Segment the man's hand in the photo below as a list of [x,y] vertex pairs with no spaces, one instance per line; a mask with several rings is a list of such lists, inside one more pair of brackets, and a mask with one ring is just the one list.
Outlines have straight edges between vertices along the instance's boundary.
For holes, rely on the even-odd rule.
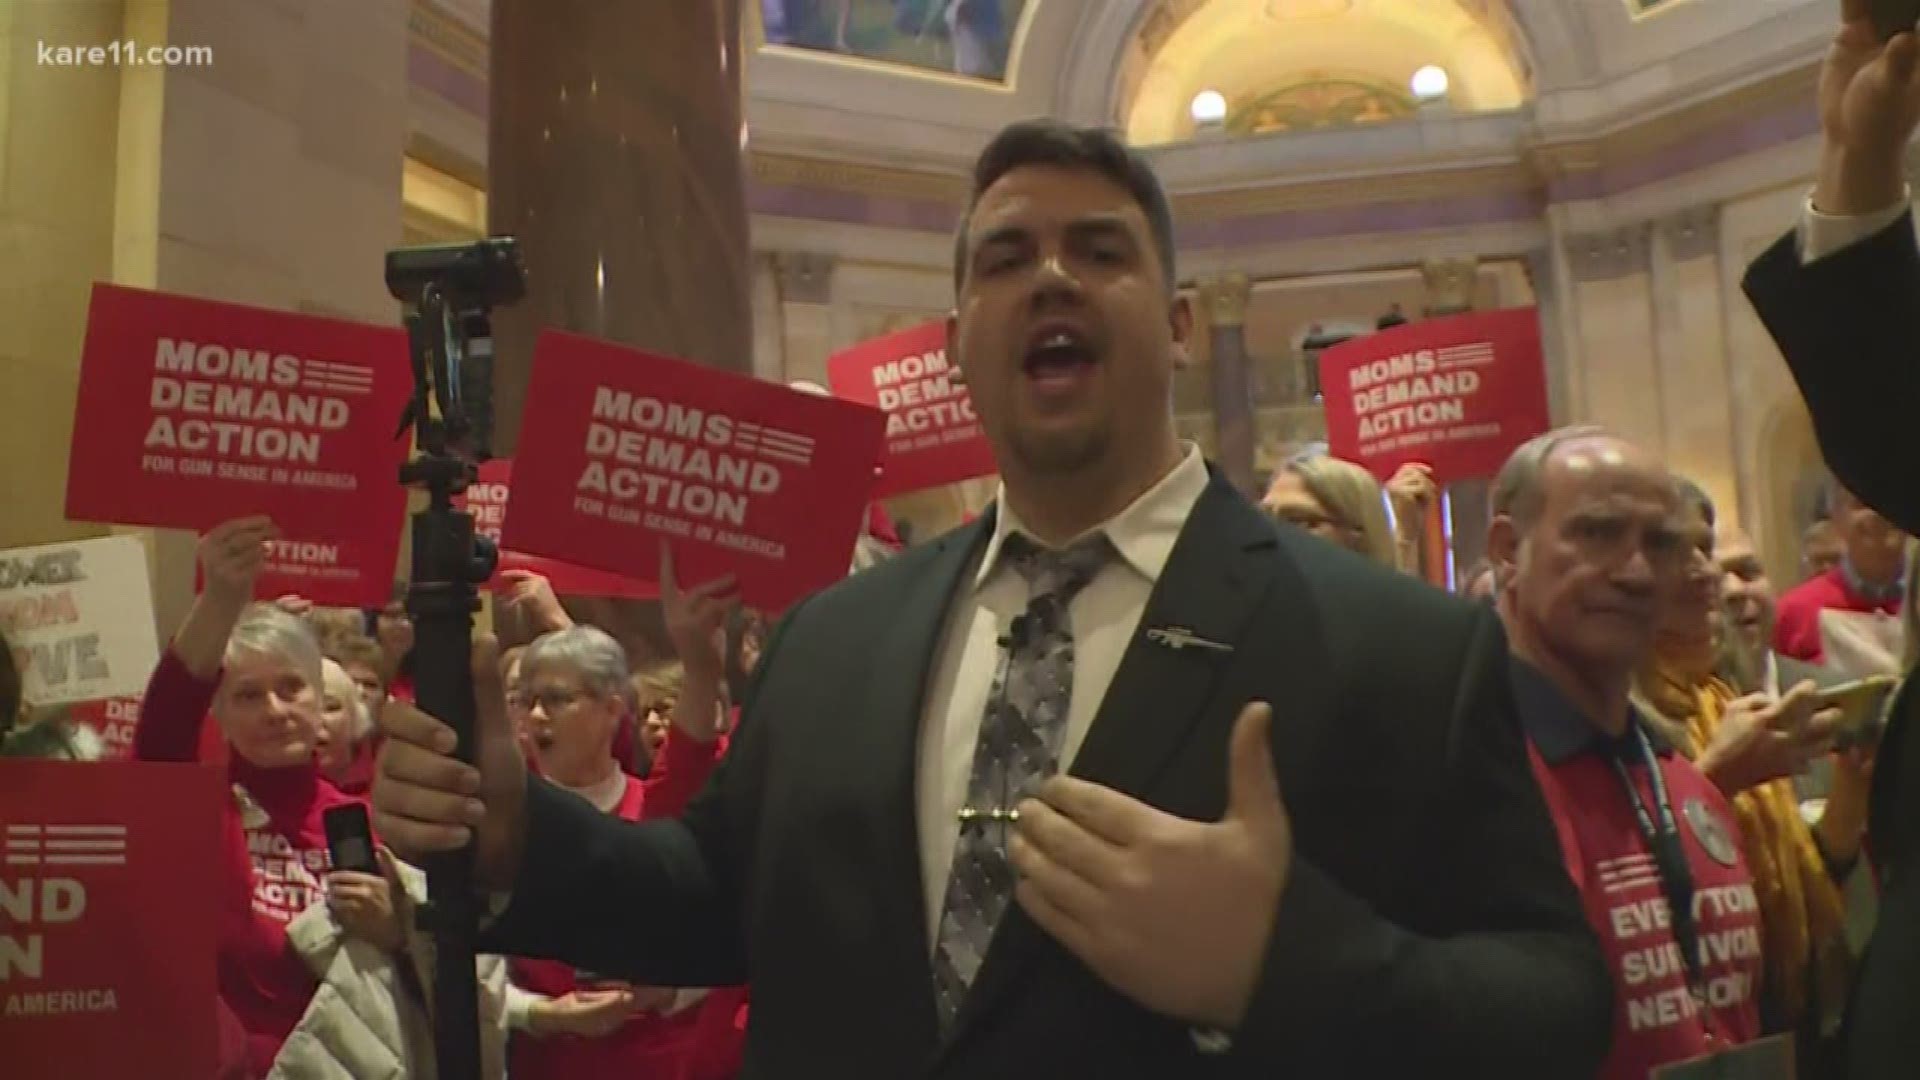
[[371,943],[388,953],[396,951],[404,944],[404,930],[396,913],[389,881],[384,877],[351,871],[337,871],[326,875],[326,897],[329,907],[346,932]]
[[425,855],[459,849],[477,837],[476,874],[482,886],[508,888],[517,877],[525,839],[526,767],[507,716],[496,641],[487,635],[475,639],[471,662],[476,704],[477,768],[458,760],[454,730],[410,705],[391,700],[381,712],[380,726],[387,738],[381,752],[373,797],[375,832],[404,859],[417,864]]
[[266,562],[269,542],[281,536],[277,527],[264,515],[225,521],[203,536],[198,545],[198,557],[204,581],[203,595],[209,600],[236,610],[252,602],[257,579]]
[[1920,118],[1920,75],[1916,71],[1917,45],[1913,31],[1901,33],[1883,45],[1869,17],[1870,0],[1842,0],[1842,25],[1827,53],[1819,81],[1818,100],[1824,136],[1822,159],[1813,199],[1815,208],[1825,214],[1856,216],[1900,205],[1906,188],[1903,154]]
[[538,635],[570,628],[575,624],[559,600],[547,576],[524,570],[505,570],[499,577],[508,584],[503,600],[506,607],[517,614],[529,632]]
[[529,1016],[533,1034],[540,1036],[562,1034],[590,1038],[600,1038],[611,1034],[633,1017],[638,1010],[633,994],[625,989],[607,990],[578,990],[534,1005]]
[[1748,695],[1729,704],[1711,743],[1701,753],[1697,766],[1728,796],[1771,781],[1795,775],[1829,748],[1844,714],[1836,708],[1820,709],[1818,689],[1811,680],[1803,680],[1775,702],[1763,694]]
[[1036,922],[1113,988],[1151,1010],[1192,1023],[1232,1030],[1240,1024],[1254,991],[1292,863],[1292,833],[1274,769],[1269,734],[1272,710],[1264,703],[1251,703],[1242,710],[1233,732],[1228,765],[1226,815],[1216,823],[1182,819],[1095,784],[1064,776],[1049,781],[1037,798],[1023,801],[1009,855],[1020,879],[1015,898]]

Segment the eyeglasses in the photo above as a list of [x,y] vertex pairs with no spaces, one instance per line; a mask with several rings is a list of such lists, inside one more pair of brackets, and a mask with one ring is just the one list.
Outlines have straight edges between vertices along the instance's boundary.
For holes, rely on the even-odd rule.
[[584,692],[563,690],[545,690],[532,693],[523,693],[518,696],[528,710],[539,709],[550,717],[565,711],[581,700],[591,696]]

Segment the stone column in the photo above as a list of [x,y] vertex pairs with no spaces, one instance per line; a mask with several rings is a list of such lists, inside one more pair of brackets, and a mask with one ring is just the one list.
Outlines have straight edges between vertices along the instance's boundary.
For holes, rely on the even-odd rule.
[[1665,423],[1654,317],[1650,227],[1642,224],[1602,232],[1568,235],[1565,241],[1574,281],[1570,293],[1576,330],[1581,340],[1580,396],[1585,412],[1574,419],[1603,425],[1655,454],[1665,455]]
[[528,269],[528,297],[502,313],[497,323],[499,446],[507,453],[515,446],[536,333],[543,328],[567,329],[742,373],[752,370],[751,310],[742,161],[744,133],[740,93],[740,14],[738,0],[675,0],[671,3],[628,3],[603,0],[493,0],[491,28],[490,231],[518,236]]
[[1201,304],[1208,323],[1211,397],[1215,425],[1217,462],[1234,486],[1250,496],[1257,497],[1254,465],[1257,431],[1252,380],[1252,363],[1246,346],[1245,321],[1251,286],[1246,274],[1234,272],[1204,281],[1200,287]]
[[1662,399],[1675,404],[1665,412],[1668,464],[1706,489],[1727,521],[1742,521],[1736,463],[1735,436],[1737,410],[1726,344],[1717,206],[1705,206],[1669,215],[1654,224],[1650,257],[1657,344],[1659,348]]
[[1478,279],[1478,262],[1473,256],[1443,259],[1430,259],[1423,262],[1421,269],[1427,292],[1427,300],[1423,310],[1426,317],[1433,318],[1464,313],[1474,308]]
[[780,252],[773,255],[784,368],[779,377],[785,381],[806,380],[823,386],[827,385],[826,363],[834,348],[833,301],[836,261],[832,254],[809,252]]

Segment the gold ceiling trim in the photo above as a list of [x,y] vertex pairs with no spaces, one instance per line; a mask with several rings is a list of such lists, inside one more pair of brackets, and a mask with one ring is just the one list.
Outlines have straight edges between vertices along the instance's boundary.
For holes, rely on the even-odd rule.
[[451,14],[440,9],[426,0],[416,0],[410,5],[409,26],[411,40],[420,43],[464,72],[484,80],[489,72],[489,44],[487,36]]
[[831,160],[791,154],[754,151],[750,159],[751,175],[755,181],[768,185],[824,189],[899,199],[958,204],[967,197],[968,182],[964,176]]
[[[1537,190],[1545,183],[1579,173],[1627,166],[1742,117],[1797,107],[1812,100],[1817,64],[1774,75],[1711,100],[1684,107],[1597,137],[1538,143],[1522,148],[1518,160],[1480,165],[1408,161],[1372,176],[1288,183],[1283,181],[1228,190],[1173,194],[1173,203],[1183,221],[1208,221],[1372,204],[1462,198]],[[968,194],[965,176],[828,160],[795,154],[754,152],[751,158],[752,177],[763,184],[850,192],[870,196],[960,205]]]

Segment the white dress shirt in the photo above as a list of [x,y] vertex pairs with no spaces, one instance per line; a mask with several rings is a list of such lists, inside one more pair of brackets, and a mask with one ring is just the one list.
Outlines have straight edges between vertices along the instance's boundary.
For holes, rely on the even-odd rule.
[[1811,263],[1865,240],[1891,226],[1909,210],[1910,194],[1896,204],[1882,210],[1856,215],[1836,215],[1823,213],[1815,208],[1810,195],[1806,201],[1797,230],[1797,239],[1802,265]]
[[[1004,488],[999,492],[995,530],[969,582],[956,593],[933,665],[921,725],[916,779],[918,830],[930,943],[935,943],[958,832],[958,813],[965,804],[979,730],[1002,654],[1001,641],[1030,600],[1027,582],[998,559],[1008,535],[1027,532],[1006,503]],[[1189,514],[1210,482],[1199,449],[1189,445],[1180,464],[1123,511],[1075,541],[1104,532],[1118,554],[1068,604],[1076,648],[1071,694],[1059,765],[1065,772],[1083,742]]]

